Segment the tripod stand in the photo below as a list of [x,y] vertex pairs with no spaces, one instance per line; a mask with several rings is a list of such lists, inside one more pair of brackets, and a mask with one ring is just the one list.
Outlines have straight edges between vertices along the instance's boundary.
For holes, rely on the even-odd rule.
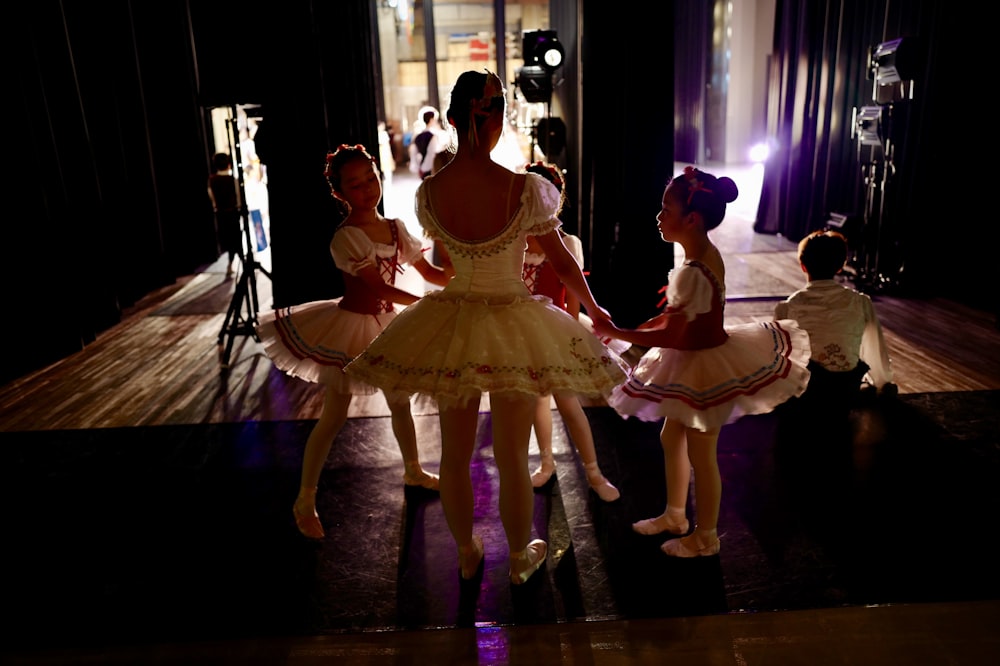
[[247,207],[244,174],[238,131],[236,125],[238,121],[237,107],[233,104],[230,114],[230,143],[236,157],[235,162],[239,195],[240,215],[243,226],[243,251],[240,255],[240,267],[239,276],[218,340],[219,347],[223,347],[221,358],[222,371],[227,371],[236,336],[250,336],[259,341],[255,328],[258,322],[259,304],[256,279],[256,274],[259,269],[269,280],[272,276],[256,259],[254,253],[255,242],[251,233],[251,221]]
[[222,370],[228,370],[232,350],[236,336],[250,336],[259,341],[255,328],[258,322],[259,304],[255,272],[260,271],[270,280],[271,275],[255,258],[250,230],[250,219],[243,214],[245,250],[240,256],[240,274],[219,337],[219,345],[224,347],[221,358]]

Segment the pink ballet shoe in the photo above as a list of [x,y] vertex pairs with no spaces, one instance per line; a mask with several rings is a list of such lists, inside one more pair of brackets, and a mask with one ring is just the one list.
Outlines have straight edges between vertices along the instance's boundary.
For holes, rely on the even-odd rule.
[[301,497],[295,501],[293,508],[293,513],[298,530],[307,538],[319,540],[325,538],[325,533],[316,511],[314,501],[311,502]]
[[547,543],[540,539],[535,539],[528,544],[525,550],[510,553],[510,580],[513,585],[522,585],[543,565],[547,555]]
[[482,538],[477,535],[473,535],[469,545],[459,547],[459,554],[460,576],[463,580],[469,580],[474,579],[484,563],[484,548]]
[[612,502],[620,499],[620,493],[617,488],[613,485],[604,477],[599,468],[597,462],[583,464],[584,466],[590,488],[598,495],[600,499],[606,502]]
[[416,488],[417,487],[432,491],[439,491],[439,475],[428,473],[421,470],[413,474],[409,472],[404,473],[404,484],[409,487]]
[[547,467],[544,464],[531,474],[531,481],[533,488],[540,488],[549,483],[553,476],[555,471],[555,466]]
[[633,523],[632,528],[635,532],[645,535],[653,535],[665,532],[680,536],[687,533],[689,529],[689,522],[685,517],[682,521],[674,522],[669,515],[663,514],[655,518],[641,520]]
[[601,481],[597,483],[589,482],[592,490],[597,494],[599,498],[605,502],[612,502],[618,500],[620,497],[620,491],[606,479],[602,477]]
[[693,534],[689,536],[681,539],[672,539],[667,541],[661,545],[661,549],[666,555],[681,558],[692,558],[696,557],[717,555],[720,551],[720,540],[716,538],[706,546],[700,546],[696,534]]

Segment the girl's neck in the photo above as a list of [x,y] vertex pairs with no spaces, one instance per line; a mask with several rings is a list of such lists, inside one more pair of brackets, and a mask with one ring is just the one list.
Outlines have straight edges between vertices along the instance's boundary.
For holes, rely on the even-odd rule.
[[703,261],[709,253],[716,249],[706,234],[697,234],[681,242],[685,255],[686,261]]
[[346,224],[358,225],[371,224],[378,222],[383,219],[377,209],[361,210],[352,209],[343,222]]

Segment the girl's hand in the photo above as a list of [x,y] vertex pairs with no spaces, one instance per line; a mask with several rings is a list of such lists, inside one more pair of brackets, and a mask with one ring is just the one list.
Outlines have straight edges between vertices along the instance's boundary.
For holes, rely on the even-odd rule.
[[609,318],[603,317],[592,317],[594,331],[601,336],[610,337],[617,337],[620,331]]

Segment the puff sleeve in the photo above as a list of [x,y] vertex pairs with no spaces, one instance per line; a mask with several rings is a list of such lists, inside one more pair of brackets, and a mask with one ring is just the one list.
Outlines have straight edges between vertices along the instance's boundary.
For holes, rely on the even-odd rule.
[[687,263],[671,271],[669,278],[667,293],[668,304],[664,311],[669,314],[683,314],[688,322],[692,321],[697,315],[706,313],[711,310],[713,291],[711,283],[701,270]]
[[343,226],[337,230],[331,242],[330,249],[336,266],[341,270],[349,274],[354,275],[367,266],[377,264],[375,246],[366,233],[357,227]]
[[412,264],[422,256],[423,251],[422,242],[411,234],[410,234],[401,220],[396,220],[398,239],[398,254],[400,263]]
[[520,228],[530,235],[543,235],[559,227],[561,223],[557,216],[561,197],[559,190],[541,175],[529,172],[520,201],[521,209]]

